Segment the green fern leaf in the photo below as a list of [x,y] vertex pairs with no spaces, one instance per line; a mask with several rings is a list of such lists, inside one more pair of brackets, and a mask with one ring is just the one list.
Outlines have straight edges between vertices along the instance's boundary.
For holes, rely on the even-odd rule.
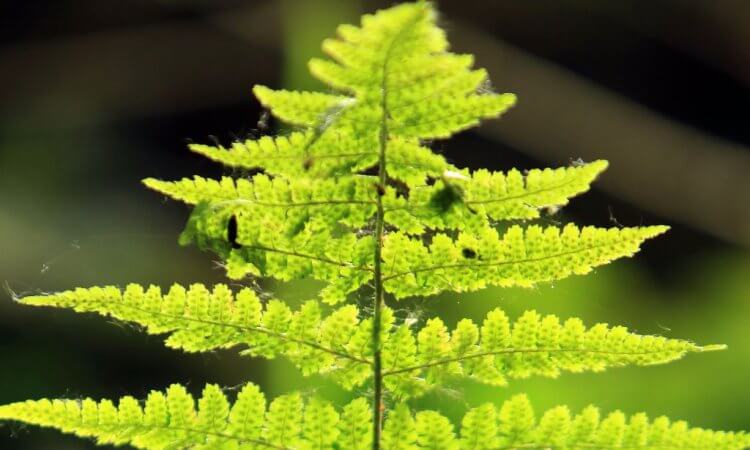
[[[409,429],[417,429],[419,434],[417,447],[383,447],[388,448],[424,448],[446,450],[458,449],[485,450],[523,449],[538,450],[579,450],[583,449],[606,450],[745,450],[750,447],[750,434],[715,431],[698,428],[689,428],[685,422],[673,422],[663,416],[650,422],[645,414],[636,414],[628,418],[617,410],[600,421],[599,409],[589,406],[573,419],[567,407],[561,406],[546,411],[538,422],[531,404],[525,395],[518,395],[503,403],[499,411],[493,404],[485,404],[469,410],[462,420],[461,439],[456,442],[453,426],[446,418],[434,411],[422,411],[417,413],[416,426],[410,424]],[[411,413],[402,403],[396,409],[399,423],[410,423]],[[394,424],[395,415],[386,421],[386,430]]]
[[[230,148],[197,144],[192,144],[189,149],[225,166],[249,170],[262,168],[267,174],[292,180],[304,177],[318,179],[355,173],[373,166],[377,161],[377,140],[368,139],[355,135],[353,131],[337,127],[334,131],[323,132],[319,131],[293,132],[287,136],[273,137],[266,136],[259,139],[233,143]],[[446,170],[455,170],[443,157],[434,153],[429,149],[412,140],[394,137],[389,142],[389,158],[386,164],[389,176],[404,183],[409,187],[424,186],[428,177],[439,178]]]
[[471,410],[465,415],[462,421],[460,446],[462,450],[490,450],[494,449],[498,446],[497,431],[497,420],[495,408],[490,403]]
[[447,163],[444,157],[435,153],[430,149],[413,140],[391,137],[388,146],[388,157],[385,165],[389,177],[402,182],[410,189],[425,186],[430,178],[436,179],[442,176],[445,172],[459,170]]
[[[230,237],[227,230],[229,221],[236,220],[236,235],[232,244],[260,248],[279,243],[279,235],[290,238],[305,229],[310,232],[329,234],[333,238],[338,224],[354,229],[363,228],[376,213],[376,178],[363,176],[326,180],[297,179],[293,180],[272,179],[265,175],[256,175],[250,180],[225,177],[219,180],[196,177],[175,182],[147,179],[143,182],[150,188],[188,204],[207,204],[211,206],[196,209],[193,220],[200,221],[200,239],[210,242],[220,242],[226,247]],[[499,220],[534,218],[539,216],[539,208],[566,203],[568,198],[587,189],[591,182],[607,165],[601,161],[579,167],[530,171],[525,179],[515,170],[506,176],[501,173],[478,172],[462,186],[452,186],[442,182],[430,187],[412,189],[409,201],[400,196],[394,188],[387,186],[383,196],[386,222],[409,233],[423,233],[426,227],[433,229],[482,229],[488,219]],[[418,171],[413,174],[424,178],[425,172]]]
[[[274,232],[273,228],[257,222],[257,217],[247,214],[233,216],[206,214],[211,205],[203,204],[197,206],[187,227],[181,237],[181,244],[194,243],[204,249],[211,249],[224,258],[228,277],[238,280],[248,275],[272,277],[284,281],[306,278],[312,278],[329,284],[321,294],[321,298],[328,303],[334,304],[344,301],[349,293],[358,289],[372,278],[372,254],[375,244],[371,236],[359,237],[353,232],[343,232],[336,238],[325,232],[320,232],[313,227],[307,227],[292,236]],[[236,224],[237,235],[233,242],[228,241],[228,223],[233,220]],[[253,235],[253,230],[257,230],[259,234]]]
[[337,111],[343,110],[354,100],[350,97],[326,94],[318,92],[299,92],[283,90],[273,90],[264,86],[258,85],[253,88],[253,92],[260,102],[267,108],[273,108],[275,116],[292,125],[307,127],[315,127],[325,122],[327,116],[335,116]]
[[[312,72],[323,81],[342,88],[353,94],[356,100],[335,119],[354,128],[377,129],[383,117],[390,136],[410,138],[434,138],[445,137],[477,123],[479,119],[497,116],[515,103],[515,96],[478,93],[478,89],[487,78],[483,70],[471,71],[469,59],[445,53],[448,46],[443,31],[434,25],[436,13],[427,3],[413,3],[401,5],[363,18],[362,27],[347,25],[339,27],[337,39],[326,40],[322,48],[337,62],[332,64],[314,60],[311,64]],[[452,64],[443,64],[447,59],[458,60]],[[332,79],[330,73],[337,73],[337,80]],[[275,113],[276,106],[269,103],[271,110]]]
[[[144,181],[149,187],[191,204],[198,204],[183,238],[184,242],[195,242],[204,247],[210,247],[226,258],[229,272],[239,278],[248,273],[273,276],[282,279],[309,276],[336,284],[326,292],[326,300],[337,302],[370,279],[368,259],[372,243],[368,239],[352,241],[353,234],[335,238],[336,226],[343,225],[355,229],[365,226],[375,212],[374,182],[370,177],[313,181],[306,179],[288,181],[257,175],[250,181],[227,178],[217,181],[197,177],[176,182],[166,182],[150,179]],[[540,207],[562,201],[588,186],[591,180],[607,165],[603,162],[575,168],[530,173],[525,182],[517,176],[495,177],[494,187],[475,187],[488,184],[481,182],[467,184],[467,190],[475,193],[462,200],[463,212],[451,207],[452,213],[439,211],[431,216],[415,213],[420,207],[412,207],[391,188],[385,192],[386,220],[409,233],[423,232],[425,228],[465,227],[484,228],[487,215],[466,209],[496,200],[510,199],[509,208],[500,213],[494,208],[487,214],[497,219],[534,217]],[[430,199],[446,188],[444,185],[424,198]],[[234,236],[229,235],[228,224],[234,220]],[[414,202],[433,202],[414,196]],[[355,255],[351,255],[351,248],[360,249]],[[512,213],[513,207],[523,212]],[[493,192],[503,191],[505,196]]]
[[[351,354],[359,355],[364,359],[372,361],[374,352],[372,340],[374,317],[369,317],[366,319],[362,320],[348,341],[345,347],[347,352]],[[340,371],[332,373],[334,379],[348,389],[362,385],[371,379],[372,371],[372,367],[361,364],[357,364],[353,361],[348,362],[344,362]],[[380,320],[380,326],[381,330],[390,330],[393,326],[395,320],[392,309],[384,308]],[[388,335],[384,333],[382,340],[385,346],[388,340]]]
[[402,229],[411,229],[410,222],[416,219],[422,227],[417,232],[423,232],[424,228],[435,229],[480,229],[489,221],[498,221],[539,218],[541,208],[565,206],[570,198],[588,190],[590,185],[608,165],[606,161],[597,161],[584,165],[554,169],[531,170],[524,177],[517,169],[506,173],[482,170],[469,174],[458,173],[452,178],[444,177],[433,185],[413,188],[409,194],[409,202],[405,205],[390,205],[386,202],[386,221]]
[[390,450],[418,450],[417,444],[418,434],[416,424],[408,408],[405,404],[397,404],[390,412],[385,423],[383,434],[383,448]]
[[488,314],[480,328],[466,318],[459,322],[452,334],[439,318],[430,319],[418,333],[417,346],[411,332],[406,326],[397,327],[392,333],[384,350],[384,376],[395,394],[406,397],[419,395],[428,389],[445,384],[450,377],[462,376],[493,385],[505,386],[508,378],[526,378],[532,376],[557,377],[564,371],[575,373],[587,371],[599,372],[609,368],[631,365],[645,366],[670,362],[681,358],[690,353],[720,350],[725,347],[716,345],[702,347],[688,341],[635,334],[622,327],[610,327],[605,324],[599,324],[587,329],[579,319],[569,319],[563,323],[554,315],[541,317],[536,311],[527,311],[513,324],[499,307]]
[[432,411],[422,411],[416,414],[415,420],[417,435],[417,441],[420,448],[448,450],[459,450],[459,442],[456,438],[452,425],[448,419],[436,412]]
[[[383,367],[387,370],[390,368],[398,368],[413,367],[418,365],[416,340],[410,328],[406,325],[402,325],[395,328],[388,336],[388,338],[383,347]],[[385,385],[395,396],[407,398],[419,396],[425,392],[428,387],[424,380],[415,376],[409,371],[398,373],[394,373],[390,376],[385,378]]]
[[372,413],[367,400],[359,397],[344,407],[341,416],[338,426],[338,432],[340,437],[338,441],[340,449],[363,450],[371,449],[372,443],[371,425],[372,419]]
[[340,417],[332,405],[319,399],[312,399],[306,406],[304,417],[304,435],[305,439],[304,443],[300,448],[307,450],[332,450],[335,442],[337,441],[339,434],[339,430],[337,426]]
[[[126,396],[116,403],[108,400],[48,400],[28,401],[0,406],[0,420],[20,422],[55,429],[84,438],[94,438],[98,444],[130,445],[147,450],[188,449],[198,450],[255,449],[367,449],[371,444],[371,435],[367,432],[371,411],[366,400],[360,398],[344,406],[340,414],[331,404],[316,398],[305,402],[300,394],[294,393],[275,398],[266,411],[266,400],[256,385],[248,384],[240,391],[234,404],[230,404],[219,387],[207,384],[198,403],[181,385],[173,385],[165,392],[152,391],[143,403]],[[581,449],[612,450],[631,449],[654,450],[744,450],[750,447],[750,434],[721,432],[689,427],[685,422],[672,422],[663,417],[650,422],[644,413],[628,418],[619,411],[601,419],[598,409],[589,406],[573,418],[566,407],[555,407],[544,413],[538,423],[530,402],[523,394],[506,401],[498,410],[492,403],[469,410],[463,419],[459,439],[450,420],[433,411],[422,411],[413,416],[405,404],[397,404],[389,413],[384,424],[382,449],[394,450],[436,449],[440,450],[559,449]]]
[[270,405],[266,417],[266,425],[263,432],[263,437],[266,442],[270,442],[285,448],[294,448],[302,444],[303,416],[304,403],[301,396],[298,392],[277,397]]
[[524,395],[518,395],[505,402],[504,402],[498,413],[499,422],[498,427],[500,446],[506,446],[511,445],[517,442],[526,442],[530,441],[534,434],[534,429],[536,421],[533,408],[528,398]]
[[[685,422],[670,423],[667,418],[661,417],[650,423],[645,414],[636,414],[628,419],[624,414],[618,411],[611,413],[601,421],[598,409],[590,406],[573,419],[566,407],[553,408],[544,413],[537,425],[533,410],[526,396],[520,395],[509,400],[502,406],[499,417],[500,421],[498,433],[499,448],[550,449],[580,449],[584,448],[601,450],[634,449],[653,450],[662,449],[685,450],[744,450],[750,446],[750,436],[744,433],[719,432],[697,428],[689,428]],[[493,408],[490,404],[480,408]]]
[[[490,286],[532,286],[537,283],[559,280],[573,274],[585,274],[593,268],[623,256],[630,256],[637,251],[643,241],[667,231],[667,226],[614,229],[579,228],[569,225],[563,228],[531,226],[526,229],[516,226],[510,228],[500,237],[494,229],[484,227],[477,233],[464,232],[455,240],[443,234],[436,234],[428,246],[400,231],[386,236],[383,251],[385,288],[398,298],[416,295],[431,295],[445,290],[470,291]],[[184,239],[215,250],[225,258],[229,275],[237,279],[249,273],[287,280],[308,277],[331,283],[323,293],[324,300],[330,303],[340,302],[372,278],[371,257],[374,243],[370,237],[358,238],[352,233],[336,238],[330,237],[331,223],[304,228],[295,234],[289,235],[300,228],[299,224],[311,216],[301,209],[301,219],[282,220],[289,210],[281,207],[276,211],[242,214],[236,209],[224,214],[205,214],[201,208],[196,208],[194,223],[184,232]],[[237,228],[236,248],[227,240],[227,220],[235,220]],[[329,221],[352,220],[352,216],[338,215],[332,210]],[[358,220],[367,220],[363,214]]]
[[0,420],[15,421],[51,428],[86,438],[94,438],[98,444],[130,445],[147,450],[186,449],[204,450],[251,449],[268,449],[287,450],[298,449],[321,450],[369,448],[368,422],[370,413],[365,399],[358,399],[343,407],[342,420],[346,423],[339,426],[339,414],[330,403],[314,398],[307,402],[297,393],[281,396],[272,401],[267,411],[265,398],[256,385],[246,384],[232,406],[217,385],[207,385],[196,405],[195,399],[180,385],[173,385],[165,392],[152,391],[143,403],[131,397],[123,397],[116,405],[110,400],[46,400],[30,401],[0,406]]
[[230,435],[237,436],[239,440],[247,442],[257,442],[261,440],[262,433],[266,408],[266,398],[256,385],[249,383],[240,391],[234,404],[231,409],[229,417],[229,422],[226,429],[226,433]]
[[[378,243],[369,236],[360,237],[382,203],[384,221],[400,231],[386,235],[383,251],[385,289],[397,297],[434,294],[446,290],[469,291],[488,286],[527,286],[589,271],[593,267],[633,253],[642,241],[665,230],[659,227],[607,231],[566,227],[561,236],[555,228],[512,228],[500,238],[489,226],[494,221],[538,218],[541,207],[565,205],[570,197],[585,191],[607,164],[603,161],[557,170],[533,170],[525,176],[514,170],[506,174],[481,171],[464,175],[428,149],[420,145],[420,140],[447,136],[475,124],[479,119],[497,116],[513,103],[514,96],[490,94],[479,88],[486,79],[485,71],[471,69],[473,57],[448,53],[444,32],[435,25],[435,12],[428,3],[410,3],[364,17],[361,27],[346,25],[339,28],[339,37],[324,42],[324,49],[335,61],[312,60],[311,71],[322,80],[344,91],[345,95],[282,91],[256,85],[255,96],[279,118],[304,130],[283,138],[264,138],[235,145],[229,150],[194,145],[192,149],[228,165],[265,170],[268,175],[257,175],[251,180],[207,180],[200,178],[173,183],[147,179],[144,183],[159,191],[197,206],[180,241],[215,251],[224,259],[229,277],[268,276],[284,281],[309,277],[327,283],[320,296],[327,303],[338,303],[374,278],[373,252]],[[355,175],[381,160],[389,186],[379,186],[373,177]],[[435,229],[466,230],[454,243],[442,233],[432,237],[430,246],[422,245],[423,233]]]
[[[175,284],[165,295],[155,285],[145,289],[138,285],[129,285],[124,291],[114,287],[78,289],[57,294],[21,298],[23,305],[69,308],[79,312],[94,312],[143,326],[146,332],[153,334],[168,334],[167,346],[191,352],[202,352],[239,346],[246,347],[242,354],[272,358],[282,354],[298,366],[304,374],[325,373],[349,390],[363,384],[368,380],[372,361],[371,335],[372,319],[358,320],[363,315],[353,304],[338,308],[323,318],[320,306],[314,301],[307,302],[295,313],[278,300],[271,300],[264,306],[252,290],[245,288],[234,294],[224,285],[216,285],[211,292],[205,286],[197,284],[187,289]],[[609,327],[601,323],[587,330],[579,319],[570,319],[562,324],[556,316],[542,317],[534,311],[528,311],[513,324],[501,309],[490,311],[480,328],[468,319],[461,320],[451,334],[439,318],[430,319],[416,334],[406,325],[395,325],[392,311],[386,307],[383,316],[383,363],[386,386],[399,398],[417,397],[453,377],[462,376],[493,385],[505,386],[507,379],[534,376],[558,377],[561,372],[600,371],[610,367],[659,364],[678,359],[691,352],[701,352],[723,348],[719,346],[701,347],[687,341],[631,334],[623,327]]]
[[[172,182],[149,179],[143,181],[148,187],[189,204],[210,203],[210,207],[202,213],[212,215],[211,219],[225,224],[232,215],[236,216],[243,236],[254,236],[253,241],[244,244],[268,242],[269,228],[276,235],[294,235],[306,226],[327,231],[338,223],[354,228],[362,228],[375,213],[375,178],[363,176],[351,178],[313,181],[309,179],[286,180],[278,178],[272,179],[265,175],[256,175],[250,180],[225,177],[220,180],[205,179],[201,177]],[[226,226],[222,226],[212,238],[219,239],[226,236]]]
[[238,346],[247,347],[243,354],[273,358],[281,354],[292,360],[305,374],[329,373],[342,382],[347,380],[345,367],[351,365],[369,367],[366,349],[357,354],[348,351],[349,339],[359,327],[358,311],[352,306],[344,306],[322,319],[319,305],[315,302],[307,302],[296,313],[277,300],[271,300],[264,306],[252,290],[245,288],[234,294],[224,285],[216,285],[211,292],[204,285],[194,284],[188,290],[176,284],[164,295],[158,287],[152,286],[146,289],[132,283],[124,290],[114,287],[79,289],[51,295],[25,297],[19,300],[24,304],[34,306],[47,306],[69,308],[79,312],[94,312],[120,320],[140,324],[149,334],[169,334],[165,345],[189,352],[203,352]]
[[269,174],[290,179],[302,177],[324,178],[336,175],[348,174],[366,169],[377,162],[377,142],[371,135],[368,139],[357,135],[351,130],[337,129],[336,131],[323,133],[319,130],[312,130],[293,132],[286,136],[271,137],[265,136],[259,139],[233,143],[230,148],[200,144],[193,144],[189,147],[192,151],[229,167],[248,169],[262,168]]
[[164,393],[153,391],[143,405],[130,396],[120,399],[117,406],[109,400],[99,402],[89,399],[81,400],[45,400],[21,402],[0,407],[0,419],[18,421],[40,426],[53,428],[85,438],[95,438],[98,443],[120,445],[128,443],[138,448],[149,449],[188,448],[230,448],[222,445],[256,444],[262,447],[273,448],[274,441],[259,440],[262,418],[250,417],[245,414],[264,408],[262,397],[253,396],[252,392],[257,392],[257,386],[247,385],[240,394],[240,398],[230,413],[228,402],[219,388],[214,385],[206,385],[196,413],[194,400],[180,385],[173,385]]
[[364,18],[362,27],[347,25],[339,27],[339,38],[324,41],[324,50],[336,61],[312,60],[310,70],[323,81],[348,93],[351,97],[310,92],[275,91],[263,86],[256,86],[254,91],[260,102],[282,121],[308,129],[285,138],[264,138],[235,145],[228,151],[220,147],[192,145],[193,150],[230,166],[249,168],[262,167],[269,173],[288,178],[302,175],[320,177],[356,172],[377,163],[381,124],[388,129],[389,160],[385,162],[390,175],[410,185],[423,182],[426,176],[438,176],[450,167],[442,158],[419,146],[418,139],[445,137],[476,124],[480,119],[496,117],[515,103],[515,97],[510,94],[500,95],[482,92],[481,87],[488,79],[485,70],[471,70],[473,57],[448,53],[444,32],[435,26],[435,12],[428,3],[403,4]]
[[669,228],[661,226],[635,228],[603,229],[588,227],[580,229],[573,225],[568,225],[563,228],[531,226],[525,229],[519,226],[512,226],[500,237],[495,229],[485,228],[478,236],[462,232],[455,241],[445,234],[435,234],[429,246],[402,233],[394,233],[387,236],[383,247],[383,257],[385,265],[384,282],[386,289],[398,298],[417,295],[431,295],[447,290],[459,292],[473,291],[489,286],[532,286],[537,283],[559,280],[573,274],[586,274],[595,267],[636,252],[643,241],[665,232]]

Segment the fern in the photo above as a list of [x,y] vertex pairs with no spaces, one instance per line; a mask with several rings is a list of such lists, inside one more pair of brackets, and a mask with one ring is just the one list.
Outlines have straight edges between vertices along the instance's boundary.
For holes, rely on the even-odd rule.
[[[0,419],[21,421],[96,440],[100,444],[130,444],[138,448],[158,450],[178,448],[311,450],[342,449],[352,450],[369,448],[371,437],[367,424],[372,415],[366,400],[358,398],[338,410],[331,404],[318,398],[305,399],[297,392],[278,397],[267,406],[266,398],[255,384],[246,384],[232,405],[217,385],[206,385],[198,402],[181,385],[172,385],[166,392],[152,391],[143,403],[131,397],[123,397],[116,403],[110,400],[42,400],[21,402],[0,407]],[[420,411],[413,416],[405,404],[399,404],[386,417],[382,448],[390,450],[423,449],[459,450],[544,449],[591,449],[604,450],[627,449],[657,449],[689,450],[717,449],[738,450],[750,447],[750,435],[742,433],[724,433],[689,427],[685,422],[672,423],[664,416],[650,422],[645,414],[637,414],[628,418],[618,410],[602,419],[598,408],[588,407],[574,417],[566,407],[556,407],[545,412],[538,422],[528,398],[521,395],[509,399],[499,408],[490,403],[469,410],[463,418],[458,433],[449,420],[435,411]]]
[[[206,385],[195,409],[195,399],[180,385],[173,385],[165,392],[152,391],[143,405],[131,397],[124,397],[115,405],[111,400],[51,400],[29,401],[0,407],[0,418],[21,420],[45,427],[52,427],[83,437],[93,437],[101,444],[131,444],[137,448],[154,449],[184,448],[223,449],[227,448],[328,449],[340,438],[343,442],[354,430],[344,427],[340,432],[336,427],[339,415],[330,404],[314,398],[305,404],[300,394],[294,393],[277,398],[266,408],[266,398],[256,385],[247,384],[240,392],[232,406],[217,385]],[[354,402],[345,409],[345,418],[354,409],[362,402]]]
[[542,317],[535,311],[527,311],[513,324],[499,307],[489,313],[480,328],[469,319],[460,320],[452,334],[438,317],[431,319],[414,335],[403,325],[388,336],[384,346],[385,380],[395,393],[406,395],[443,384],[451,377],[461,376],[497,386],[506,386],[508,378],[526,378],[532,376],[557,377],[564,371],[577,373],[587,371],[599,372],[611,367],[662,364],[678,359],[691,352],[713,351],[724,347],[720,346],[700,347],[690,342],[654,336],[643,336],[631,333],[624,327],[610,327],[605,324],[599,324],[587,329],[579,319],[568,319],[563,323],[554,315]]
[[155,285],[148,288],[132,284],[123,290],[113,287],[82,289],[46,296],[27,297],[21,300],[24,304],[36,306],[51,306],[69,308],[81,312],[95,312],[120,320],[140,324],[149,334],[168,334],[166,346],[190,352],[205,352],[223,348],[243,346],[242,354],[272,358],[282,354],[298,365],[305,374],[340,372],[342,378],[351,364],[368,365],[372,362],[367,357],[368,346],[361,351],[352,348],[360,320],[360,313],[354,305],[344,306],[322,318],[320,305],[314,301],[307,302],[298,311],[292,312],[283,302],[272,300],[263,305],[252,289],[245,288],[234,294],[224,285],[217,285],[210,292],[204,285],[196,284],[186,288],[174,284],[165,295]]
[[[436,25],[436,13],[429,3],[416,1],[364,16],[360,26],[344,25],[322,46],[333,60],[313,59],[309,70],[333,92],[300,92],[254,87],[258,100],[294,130],[285,135],[233,143],[229,148],[194,144],[191,150],[229,167],[259,171],[250,177],[211,179],[196,176],[176,181],[144,179],[147,187],[193,207],[180,241],[218,253],[230,278],[269,277],[284,281],[310,278],[324,282],[320,294],[293,311],[282,301],[246,287],[233,292],[228,286],[174,285],[164,292],[158,286],[96,287],[18,299],[22,304],[96,313],[141,326],[146,333],[165,336],[166,346],[192,353],[234,348],[251,357],[288,358],[304,375],[323,374],[354,394],[352,402],[341,406],[297,393],[282,395],[268,405],[258,386],[247,383],[232,404],[218,386],[207,385],[197,402],[181,385],[150,394],[144,402],[127,396],[119,400],[36,400],[0,406],[0,420],[19,421],[57,429],[106,444],[128,444],[142,449],[301,450],[325,449],[452,450],[554,449],[737,450],[750,448],[749,435],[688,428],[685,423],[615,412],[603,419],[593,406],[574,416],[563,406],[546,411],[538,421],[525,395],[472,408],[454,425],[438,411],[411,411],[409,400],[463,378],[502,387],[514,379],[667,363],[692,353],[723,349],[721,345],[701,346],[685,340],[634,334],[624,327],[602,324],[586,327],[578,317],[565,320],[528,310],[512,321],[500,308],[489,311],[480,325],[464,318],[452,330],[437,316],[418,324],[391,309],[398,299],[430,296],[444,291],[467,292],[491,286],[532,286],[590,272],[597,267],[636,253],[644,241],[666,232],[667,226],[604,229],[570,224],[560,227],[529,224],[544,208],[565,206],[571,198],[586,191],[607,166],[606,161],[543,170],[495,172],[457,168],[427,147],[428,140],[446,137],[501,114],[515,103],[514,95],[489,92],[486,71],[473,68],[473,57],[450,53],[444,32]],[[355,306],[351,300],[371,300],[367,306]]]
[[455,240],[447,234],[436,234],[429,245],[418,239],[408,237],[401,233],[390,234],[385,240],[383,246],[383,258],[387,265],[383,278],[385,289],[398,297],[435,294],[445,290],[460,292],[476,290],[492,285],[529,287],[539,282],[559,280],[573,274],[586,274],[595,266],[607,263],[620,256],[631,255],[637,250],[641,242],[664,232],[667,228],[658,226],[638,228],[612,229],[607,230],[588,227],[579,230],[575,225],[568,225],[561,230],[555,227],[544,228],[534,225],[525,229],[519,226],[512,226],[500,237],[495,229],[487,227],[477,234],[460,233]]
[[[477,225],[481,228],[485,218],[496,220],[531,219],[539,217],[539,208],[565,205],[569,198],[587,190],[591,182],[608,166],[604,160],[576,167],[530,171],[525,177],[515,170],[506,173],[493,173],[483,170],[457,180],[459,188],[442,181],[430,186],[418,186],[411,191],[408,200],[400,196],[395,188],[387,186],[383,196],[386,223],[415,234],[422,234],[426,229],[462,229]],[[270,178],[264,175],[257,175],[250,180],[225,177],[218,181],[199,177],[173,182],[151,179],[143,180],[148,187],[191,205],[212,201],[214,210],[220,208],[229,216],[239,214],[253,217],[244,224],[256,234],[260,223],[266,223],[287,231],[282,234],[292,234],[304,225],[311,226],[312,218],[327,220],[329,227],[338,222],[351,227],[362,227],[375,215],[376,195],[372,188],[374,177],[365,177],[324,180]],[[461,197],[451,198],[450,190],[462,189]]]
[[[367,345],[371,320],[354,305],[343,306],[322,317],[321,307],[316,301],[307,301],[295,312],[276,299],[263,305],[253,290],[245,288],[234,294],[224,285],[217,285],[211,291],[199,283],[186,289],[174,284],[165,295],[155,286],[130,285],[123,290],[113,287],[82,289],[51,295],[28,297],[21,300],[26,305],[70,308],[79,312],[93,312],[141,325],[150,334],[167,335],[166,346],[190,352],[205,352],[223,348],[241,347],[244,355],[273,358],[283,355],[297,365],[304,374],[326,374],[346,388],[359,387],[367,381],[372,363],[371,347]],[[461,376],[504,387],[507,378],[523,378],[533,375],[556,377],[562,372],[600,371],[610,367],[665,363],[681,357],[687,353],[714,350],[721,346],[701,347],[686,341],[630,333],[623,327],[610,328],[603,323],[587,329],[579,319],[568,319],[563,325],[556,316],[542,317],[534,311],[528,311],[513,324],[500,308],[490,312],[480,327],[467,319],[462,320],[451,334],[439,318],[430,319],[420,330],[412,330],[407,324],[395,322],[393,312],[385,307],[382,327],[384,347],[384,375],[386,384],[396,396],[411,397],[440,386],[446,378]]]

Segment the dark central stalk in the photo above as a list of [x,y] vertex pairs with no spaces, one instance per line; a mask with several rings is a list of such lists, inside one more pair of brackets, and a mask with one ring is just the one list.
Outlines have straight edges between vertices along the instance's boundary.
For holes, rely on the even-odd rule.
[[382,88],[382,114],[379,142],[380,149],[378,166],[377,207],[375,234],[376,245],[374,259],[374,283],[375,287],[373,325],[372,332],[373,358],[373,381],[374,385],[373,404],[373,441],[372,446],[373,450],[380,450],[380,445],[382,430],[383,409],[383,381],[382,358],[382,332],[381,328],[382,310],[384,303],[384,294],[382,268],[382,252],[384,232],[384,209],[382,200],[385,190],[387,181],[386,164],[386,152],[388,137],[388,123],[386,80],[387,64],[384,68]]
[[382,308],[384,301],[381,260],[383,231],[383,221],[382,202],[378,201],[376,232],[375,269],[374,277],[375,279],[375,287],[374,310],[372,334],[372,342],[374,350],[373,355],[373,376],[374,384],[373,407],[373,450],[380,450],[380,445],[381,431],[383,404],[382,405],[383,389],[382,350],[381,327]]

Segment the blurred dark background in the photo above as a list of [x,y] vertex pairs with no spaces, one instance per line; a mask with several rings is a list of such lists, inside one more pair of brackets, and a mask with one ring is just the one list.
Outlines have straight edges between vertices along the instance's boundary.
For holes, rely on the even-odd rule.
[[[218,176],[223,169],[186,151],[186,142],[226,142],[255,135],[261,110],[249,91],[256,82],[276,87],[320,88],[306,73],[305,64],[338,23],[355,21],[360,13],[386,6],[391,2],[339,0],[235,1],[231,0],[5,1],[0,6],[0,274],[6,288],[0,296],[0,404],[38,397],[145,396],[148,390],[181,381],[197,392],[206,381],[232,387],[249,380],[263,384],[272,396],[296,386],[342,395],[320,378],[302,380],[286,363],[237,358],[233,352],[188,356],[165,349],[158,338],[147,337],[128,327],[65,311],[22,308],[12,302],[12,296],[100,284],[221,282],[224,278],[211,256],[175,243],[189,210],[146,191],[138,182],[145,177]],[[451,326],[464,313],[478,319],[498,304],[514,313],[526,308],[596,321],[625,324],[640,332],[729,344],[729,352],[693,356],[668,366],[613,370],[601,375],[566,375],[558,381],[538,379],[515,383],[506,391],[470,385],[463,396],[441,391],[422,402],[458,405],[450,413],[489,399],[500,402],[514,392],[527,390],[539,408],[567,402],[577,409],[590,403],[631,413],[642,410],[686,419],[699,426],[750,430],[750,340],[747,335],[750,313],[750,113],[750,1],[658,0],[635,2],[577,0],[521,1],[445,0],[438,2],[455,51],[476,53],[479,66],[488,67],[495,90],[518,93],[519,105],[504,118],[433,146],[456,165],[497,170],[567,164],[576,159],[608,158],[612,165],[593,190],[553,219],[608,226],[664,223],[674,226],[668,236],[647,244],[638,258],[618,262],[589,275],[530,290],[488,290],[470,295],[443,295],[417,305],[429,313],[442,313]],[[89,449],[94,445],[54,433],[4,425],[0,430],[0,449]],[[279,286],[269,283],[266,287],[293,302],[314,295],[307,285]]]

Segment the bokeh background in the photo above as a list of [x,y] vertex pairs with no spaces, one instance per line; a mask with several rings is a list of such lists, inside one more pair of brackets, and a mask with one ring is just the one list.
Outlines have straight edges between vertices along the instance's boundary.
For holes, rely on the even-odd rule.
[[[38,397],[139,396],[174,382],[187,383],[195,393],[207,381],[232,388],[248,380],[261,383],[272,396],[297,386],[341,398],[343,394],[319,378],[302,379],[286,363],[238,358],[234,352],[187,356],[164,348],[158,338],[145,336],[131,327],[65,311],[22,308],[12,302],[12,296],[100,284],[221,282],[224,278],[212,256],[175,243],[189,210],[146,191],[138,182],[145,177],[219,176],[223,169],[186,151],[186,142],[227,142],[256,135],[262,111],[249,92],[254,83],[299,88],[320,87],[307,76],[305,64],[338,23],[355,21],[360,13],[390,4],[382,1],[328,0],[246,1],[234,0],[61,0],[53,1],[3,1],[0,10],[0,277],[6,288],[0,296],[0,404]],[[530,290],[488,290],[470,295],[443,295],[414,305],[424,315],[441,313],[451,325],[463,314],[478,319],[498,304],[515,314],[526,308],[596,321],[626,324],[639,332],[728,344],[730,351],[693,356],[668,366],[613,370],[600,375],[566,375],[559,380],[531,379],[501,390],[469,385],[464,395],[447,389],[421,401],[424,405],[442,404],[456,417],[464,406],[490,400],[498,402],[524,389],[540,408],[567,402],[576,409],[593,402],[608,410],[643,411],[686,419],[699,426],[750,430],[750,253],[750,94],[750,4],[746,0],[629,2],[577,0],[529,1],[442,0],[438,3],[455,50],[476,53],[479,65],[489,68],[495,90],[518,93],[519,105],[502,119],[433,146],[456,165],[497,170],[569,164],[576,159],[608,158],[612,165],[593,190],[549,221],[614,226],[665,223],[674,228],[667,236],[647,244],[640,255],[581,277]],[[89,449],[94,445],[54,433],[7,425],[0,426],[0,449]],[[294,303],[313,296],[311,285],[280,286],[267,282],[265,287]]]

